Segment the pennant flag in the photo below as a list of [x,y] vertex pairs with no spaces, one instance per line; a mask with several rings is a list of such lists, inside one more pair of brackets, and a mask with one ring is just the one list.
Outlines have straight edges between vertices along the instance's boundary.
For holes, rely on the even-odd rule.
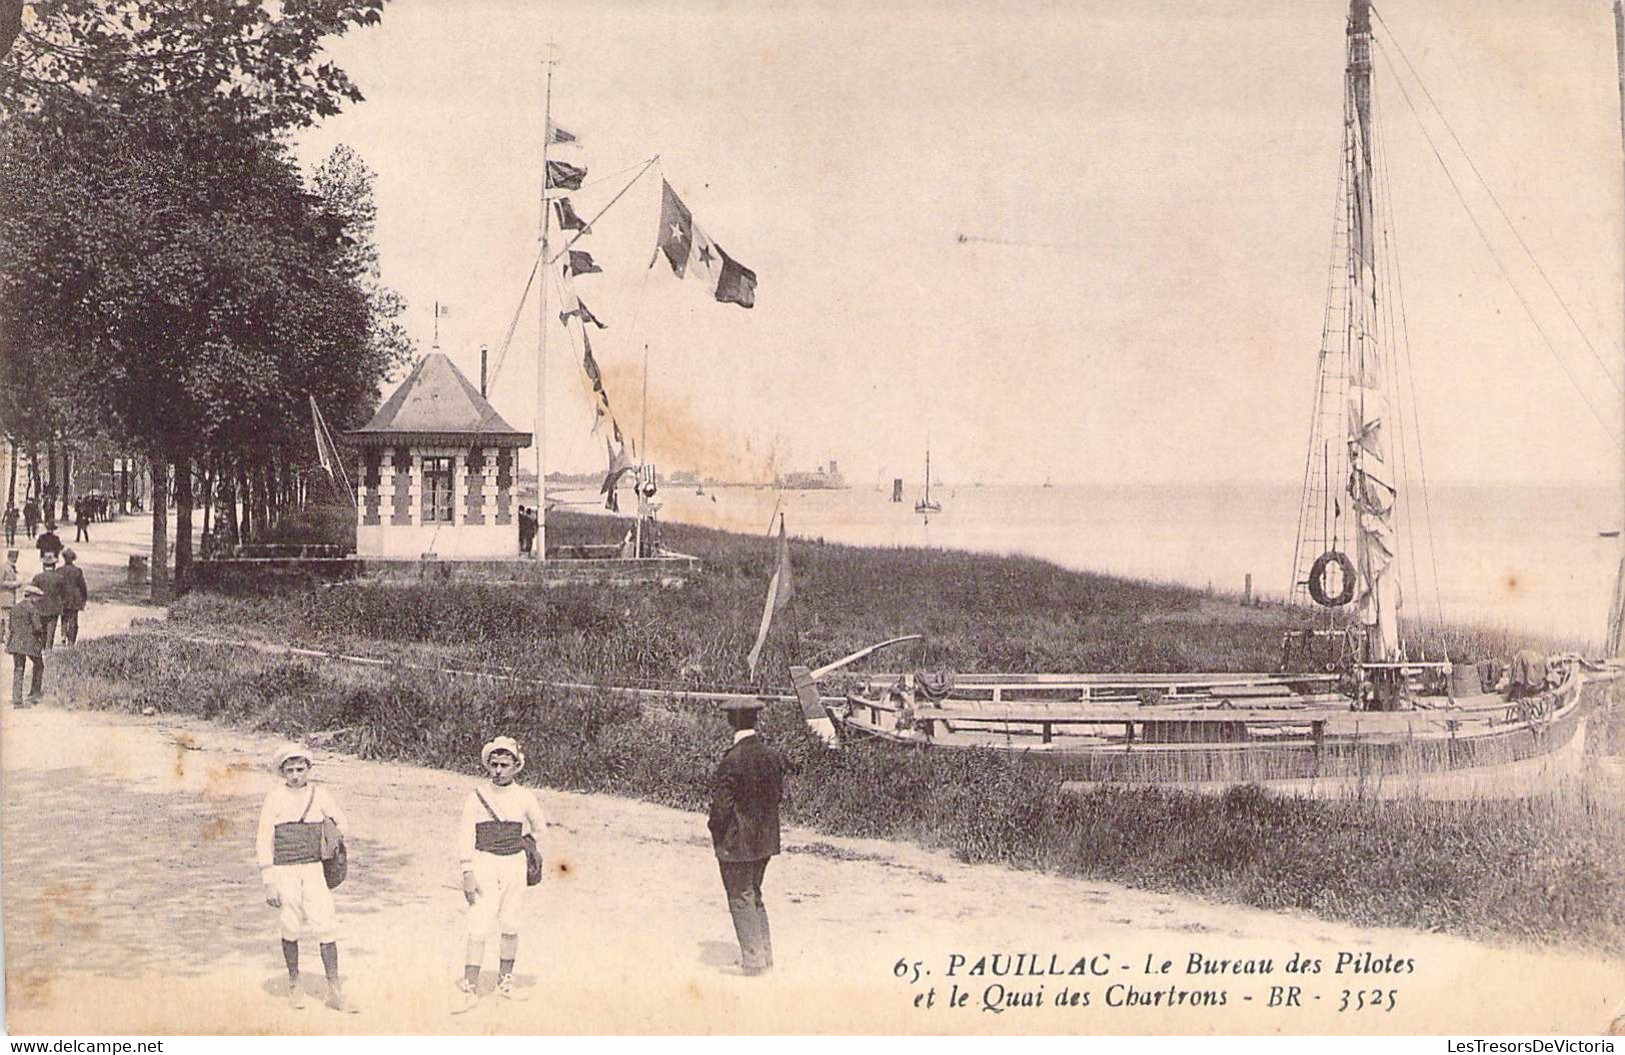
[[565,268],[567,274],[580,275],[596,273],[602,273],[602,268],[597,265],[589,253],[585,251],[571,249],[568,253],[568,258]]
[[609,459],[609,468],[602,484],[600,494],[607,495],[606,506],[609,510],[618,512],[617,484],[620,476],[635,469],[628,459],[624,442],[622,442],[618,425],[615,425],[615,436],[619,449],[612,447],[606,438],[606,453]]
[[561,324],[566,324],[568,319],[572,316],[576,316],[581,319],[583,326],[589,322],[601,329],[606,329],[607,325],[594,316],[584,303],[576,296],[574,307],[560,313]]
[[450,313],[449,305],[443,304],[436,302],[434,308],[434,317],[441,318],[449,317]]
[[718,302],[735,303],[747,308],[753,307],[757,277],[754,272],[731,258],[694,223],[691,212],[681,201],[667,182],[663,181],[663,194],[660,227],[657,243],[656,259],[663,252],[677,278],[697,278]]
[[552,189],[579,190],[587,173],[587,168],[573,165],[566,162],[549,159],[547,163],[547,172],[546,187]]
[[790,561],[783,515],[781,513],[776,565],[769,583],[757,639],[748,656],[748,665],[751,676],[754,676],[761,651],[766,641],[774,615],[787,607],[793,596]]
[[584,234],[591,234],[591,229],[587,222],[581,219],[574,210],[568,198],[558,198],[554,204],[560,230],[577,230]]
[[554,124],[549,120],[547,124],[547,136],[549,144],[578,144],[578,136]]
[[353,506],[356,502],[356,497],[348,480],[342,459],[332,438],[313,395],[310,398],[317,453],[321,466],[327,473],[336,493],[348,499]]

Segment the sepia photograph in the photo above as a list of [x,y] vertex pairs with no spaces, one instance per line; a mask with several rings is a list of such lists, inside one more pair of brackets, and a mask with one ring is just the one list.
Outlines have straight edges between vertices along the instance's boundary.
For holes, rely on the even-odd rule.
[[671,0],[0,0],[0,629],[0,1031],[15,1037],[906,1036],[1593,1038],[1570,1050],[1610,1051],[1625,1025],[1625,13],[1619,0],[1076,0]]

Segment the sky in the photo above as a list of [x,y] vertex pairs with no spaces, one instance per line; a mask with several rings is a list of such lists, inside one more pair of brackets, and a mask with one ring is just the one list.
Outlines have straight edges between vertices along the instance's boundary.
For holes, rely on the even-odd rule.
[[[519,312],[491,400],[513,426],[530,430],[536,417],[537,300],[519,301],[536,254],[547,43],[555,45],[550,112],[581,144],[559,158],[589,167],[589,185],[571,198],[590,217],[658,156],[581,243],[605,269],[576,288],[607,328],[592,337],[617,417],[659,466],[742,480],[837,460],[853,484],[918,475],[928,442],[936,474],[947,480],[1188,483],[1295,481],[1302,470],[1326,298],[1341,136],[1346,5],[1315,0],[1043,2],[526,0],[392,0],[381,24],[334,41],[330,51],[367,97],[301,137],[298,151],[310,165],[344,142],[376,169],[382,278],[409,300],[408,325],[425,352],[433,343],[432,304],[448,304],[438,344],[474,380],[482,342],[496,359]],[[1612,14],[1604,0],[1393,0],[1380,6],[1377,85],[1415,385],[1414,420],[1428,476],[1444,481],[1611,483],[1620,478],[1621,376],[1622,153]],[[544,413],[548,471],[602,469],[575,329],[557,326],[558,291],[550,287]],[[661,262],[651,269],[663,177],[708,235],[759,276],[755,308],[716,303]]]

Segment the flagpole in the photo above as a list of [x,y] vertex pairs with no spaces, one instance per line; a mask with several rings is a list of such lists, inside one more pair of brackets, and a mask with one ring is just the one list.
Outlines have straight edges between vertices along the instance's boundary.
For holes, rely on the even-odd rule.
[[[545,445],[545,410],[548,315],[547,302],[548,275],[544,274],[539,285],[538,346],[536,389],[535,433],[537,496],[535,552],[539,560],[546,559]],[[544,122],[542,142],[540,230],[541,260],[547,262],[549,245],[548,188],[548,147],[551,136],[551,87],[554,58],[552,52],[553,44],[549,41],[547,54],[543,61],[546,72],[546,84],[544,98]]]
[[[802,661],[799,652],[799,638],[800,634],[799,617],[796,612],[795,595],[793,592],[787,607],[790,611],[790,617],[792,625],[792,635],[790,645],[791,659],[794,664],[800,665]],[[780,519],[781,534],[785,533],[784,513],[780,512]]]

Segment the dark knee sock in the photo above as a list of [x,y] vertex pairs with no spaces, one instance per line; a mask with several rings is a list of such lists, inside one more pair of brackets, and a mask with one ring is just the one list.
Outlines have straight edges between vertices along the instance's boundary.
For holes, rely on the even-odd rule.
[[467,964],[465,967],[465,979],[469,985],[476,985],[478,981],[481,969],[480,965],[476,964]]
[[339,979],[338,952],[336,943],[330,942],[320,944],[320,953],[325,975],[329,982],[337,983]]
[[508,976],[512,974],[515,960],[511,959],[504,959],[499,961],[499,974],[502,976]]
[[297,980],[299,973],[299,949],[298,942],[284,939],[281,943],[285,964],[290,980]]

